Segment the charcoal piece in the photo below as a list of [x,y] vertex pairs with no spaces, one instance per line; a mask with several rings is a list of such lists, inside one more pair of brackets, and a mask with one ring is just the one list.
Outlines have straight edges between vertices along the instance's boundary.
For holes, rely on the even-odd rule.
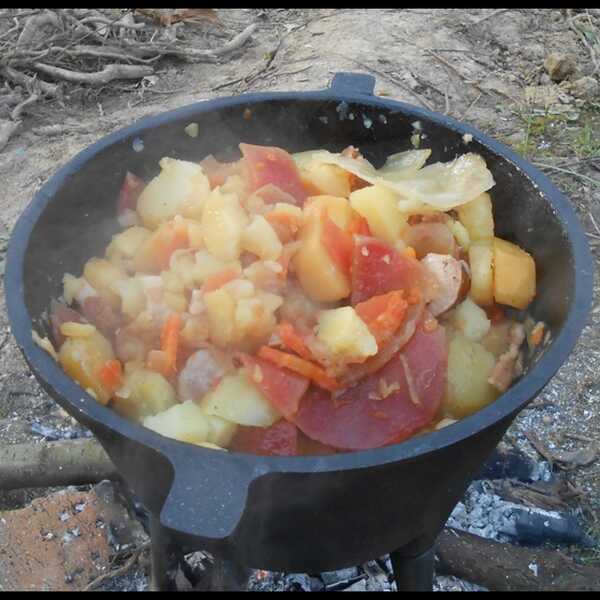
[[515,537],[517,542],[527,545],[540,545],[547,542],[555,543],[578,544],[588,547],[593,547],[594,543],[582,530],[574,517],[567,514],[562,514],[558,517],[526,510],[516,510],[512,513],[515,517]]
[[495,449],[493,453],[486,462],[478,475],[474,478],[475,480],[488,479],[515,479],[519,481],[528,482],[533,481],[538,470],[538,464],[523,453],[515,449],[499,448]]
[[326,586],[330,586],[331,585],[341,581],[346,581],[355,577],[358,575],[358,571],[356,567],[352,567],[343,569],[321,573],[321,578]]
[[[353,587],[354,591],[366,590],[366,584],[360,585],[359,582],[363,582],[366,578],[366,574],[360,574],[345,580],[339,581],[330,585],[326,586],[326,591],[341,591],[348,590]],[[354,590],[353,586],[357,586]]]

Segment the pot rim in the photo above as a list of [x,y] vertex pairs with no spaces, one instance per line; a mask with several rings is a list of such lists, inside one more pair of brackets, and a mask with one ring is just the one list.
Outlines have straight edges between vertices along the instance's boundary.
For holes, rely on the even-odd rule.
[[66,404],[95,424],[102,425],[124,436],[161,452],[174,464],[178,454],[196,452],[199,460],[210,459],[210,453],[221,451],[194,445],[167,438],[137,423],[131,422],[96,401],[64,373],[58,364],[43,350],[33,342],[31,335],[33,324],[25,304],[23,275],[24,259],[31,234],[41,214],[70,176],[102,151],[113,144],[135,138],[158,126],[186,119],[199,114],[234,107],[250,107],[254,104],[270,101],[326,101],[354,103],[406,114],[415,119],[424,119],[462,134],[471,134],[473,139],[509,162],[535,185],[560,221],[572,249],[575,286],[568,314],[559,334],[531,370],[493,403],[470,416],[440,430],[408,439],[400,443],[380,448],[323,456],[303,456],[289,457],[261,456],[229,452],[232,459],[253,459],[255,473],[281,472],[302,473],[325,472],[372,467],[414,458],[442,449],[481,432],[520,410],[538,394],[569,356],[585,324],[592,300],[593,286],[593,262],[584,232],[574,210],[567,199],[544,174],[503,144],[489,137],[473,127],[441,114],[398,101],[378,98],[367,93],[329,89],[316,91],[250,93],[202,101],[156,115],[143,118],[108,135],[81,151],[56,173],[36,194],[20,216],[12,232],[6,259],[5,292],[11,329],[19,347],[37,378],[41,379],[57,400]]

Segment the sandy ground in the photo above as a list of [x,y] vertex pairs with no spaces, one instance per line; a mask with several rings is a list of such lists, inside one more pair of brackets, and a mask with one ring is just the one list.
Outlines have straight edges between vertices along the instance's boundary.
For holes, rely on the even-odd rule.
[[[542,67],[545,56],[554,50],[573,55],[578,69],[571,79],[592,73],[591,57],[569,25],[567,13],[556,10],[509,10],[496,13],[491,9],[446,10],[239,10],[219,11],[228,33],[236,34],[254,19],[260,26],[252,41],[220,64],[162,62],[151,85],[127,91],[111,89],[75,97],[61,106],[57,104],[33,105],[20,132],[0,154],[0,261],[2,257],[2,242],[33,195],[59,167],[88,145],[142,117],[210,98],[260,90],[311,90],[325,88],[337,71],[369,72],[377,77],[376,94],[425,106],[467,122],[513,146],[533,160],[575,170],[590,180],[552,169],[547,174],[571,200],[588,235],[596,261],[599,256],[600,230],[593,224],[600,221],[600,176],[591,158],[600,153],[600,99],[579,100],[549,80]],[[600,296],[597,282],[592,313],[575,351],[534,405],[520,415],[506,438],[533,455],[537,454],[523,434],[532,430],[555,452],[584,448],[597,441],[600,428]],[[17,349],[9,331],[3,293],[0,299],[0,435],[3,444],[41,439],[30,431],[31,422],[61,421],[56,406],[38,386]],[[600,459],[570,471],[571,480],[583,491],[574,505],[588,529],[600,539]],[[563,96],[543,109],[526,101],[527,87],[542,85]],[[39,492],[28,490],[0,495],[0,509],[21,506]],[[80,130],[53,137],[36,134],[37,127],[56,123],[79,126]],[[585,560],[597,561],[598,553],[590,552]]]

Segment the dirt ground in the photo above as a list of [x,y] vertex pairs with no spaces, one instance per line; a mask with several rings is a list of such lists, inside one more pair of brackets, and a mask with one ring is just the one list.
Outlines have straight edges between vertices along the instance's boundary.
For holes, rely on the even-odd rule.
[[[507,143],[536,163],[553,166],[545,172],[571,200],[587,233],[596,262],[600,254],[600,157],[600,93],[586,98],[573,87],[573,82],[594,73],[593,57],[572,25],[575,14],[561,10],[477,9],[277,10],[237,9],[218,11],[228,35],[233,36],[254,20],[260,26],[248,44],[218,64],[163,61],[156,66],[155,78],[134,89],[131,84],[76,95],[62,106],[57,102],[33,105],[26,115],[22,129],[0,153],[0,263],[3,257],[3,243],[23,209],[49,177],[81,150],[102,137],[141,118],[202,100],[250,91],[277,90],[312,90],[325,88],[337,71],[367,72],[377,76],[376,94],[428,107],[474,125],[487,134]],[[593,309],[576,349],[537,401],[520,415],[506,438],[533,456],[538,456],[524,434],[532,431],[555,453],[600,447],[600,283],[597,276]],[[61,420],[56,406],[35,382],[10,335],[3,293],[0,297],[0,438],[3,444],[41,439],[30,431],[30,423]],[[582,493],[572,505],[591,534],[600,540],[600,459],[568,471],[572,482]],[[576,70],[560,85],[551,81],[543,67],[545,57],[553,51],[573,56]],[[22,506],[37,494],[33,490],[0,495],[0,509]],[[59,122],[73,129],[57,136],[41,135],[36,129]],[[586,561],[597,562],[600,552],[597,548],[579,556]],[[199,43],[211,37],[206,27],[198,32]]]

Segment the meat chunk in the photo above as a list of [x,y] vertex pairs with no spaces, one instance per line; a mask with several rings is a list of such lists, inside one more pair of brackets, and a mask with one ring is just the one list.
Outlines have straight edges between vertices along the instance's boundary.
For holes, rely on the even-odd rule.
[[178,377],[178,396],[181,403],[189,400],[196,401],[200,400],[227,371],[227,358],[213,351],[203,349],[195,352],[189,357],[184,367]]
[[437,293],[428,306],[429,311],[435,316],[440,315],[451,308],[465,297],[468,290],[469,284],[469,277],[461,261],[458,260],[448,255],[429,253],[421,260],[421,264],[434,276],[438,284],[438,288]]
[[522,360],[520,350],[521,345],[525,339],[525,331],[524,326],[520,323],[516,323],[511,326],[509,333],[509,349],[500,356],[488,380],[489,383],[495,387],[501,392],[505,392],[510,386],[516,377],[522,373]]

